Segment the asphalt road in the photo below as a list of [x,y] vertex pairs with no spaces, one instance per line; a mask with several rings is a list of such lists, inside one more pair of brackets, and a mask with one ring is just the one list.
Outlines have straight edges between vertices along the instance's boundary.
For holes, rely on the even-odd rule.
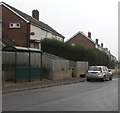
[[52,87],[41,89],[34,90],[30,91],[19,92],[10,94],[3,95],[2,100],[3,98],[2,104],[3,102],[3,111],[118,111],[118,79],[116,78],[111,81],[101,82],[80,82],[78,83],[65,85]]

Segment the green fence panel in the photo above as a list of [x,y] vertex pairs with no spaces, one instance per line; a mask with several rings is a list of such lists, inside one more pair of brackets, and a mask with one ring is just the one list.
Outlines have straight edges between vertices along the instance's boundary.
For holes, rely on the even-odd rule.
[[29,80],[29,68],[17,68],[16,71],[16,80]]
[[40,79],[41,77],[41,68],[30,68],[30,78],[33,79]]
[[[31,67],[29,72],[29,70],[29,68],[17,68],[16,71],[16,80],[29,80],[29,76],[30,76],[30,78],[30,80],[35,79],[40,79],[42,74],[41,75],[41,71],[42,73],[41,68],[32,68]],[[30,75],[29,74],[29,73],[30,72]]]

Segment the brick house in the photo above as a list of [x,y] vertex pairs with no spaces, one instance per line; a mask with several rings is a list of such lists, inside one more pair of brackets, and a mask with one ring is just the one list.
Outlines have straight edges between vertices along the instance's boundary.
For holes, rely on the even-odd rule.
[[83,35],[83,32],[78,31],[80,32],[77,33],[65,42],[68,43],[72,45],[81,45],[86,48],[95,48],[96,43],[91,39],[91,34],[92,33],[88,32],[88,36],[87,37],[84,33]]
[[0,8],[2,8],[2,33],[3,43],[8,44],[15,45],[23,47],[28,47],[39,48],[41,47],[40,44],[41,39],[47,38],[56,39],[63,42],[65,37],[63,36],[48,25],[39,20],[39,11],[37,10],[33,10],[32,12],[32,16],[30,16],[15,8],[3,2],[0,3]]
[[82,32],[78,31],[80,32],[77,33],[66,41],[66,43],[68,43],[72,45],[81,45],[85,48],[96,48],[102,51],[107,52],[109,51],[107,49],[103,47],[103,43],[99,44],[98,41],[100,40],[96,39],[94,42],[91,38],[91,32],[88,32],[88,36],[87,36]]
[[77,33],[66,41],[66,43],[68,43],[74,46],[75,45],[80,45],[84,47],[85,48],[95,48],[99,49],[99,50],[104,52],[108,55],[111,60],[116,62],[117,60],[115,56],[110,53],[110,50],[107,49],[109,48],[103,47],[103,43],[99,44],[98,41],[100,40],[96,39],[94,42],[91,38],[91,32],[88,32],[88,36],[87,36],[82,32],[78,31],[80,32]]

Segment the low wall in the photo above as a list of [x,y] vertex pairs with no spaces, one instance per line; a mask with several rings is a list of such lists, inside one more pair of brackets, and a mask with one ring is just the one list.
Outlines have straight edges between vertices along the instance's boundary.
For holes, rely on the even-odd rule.
[[67,69],[69,70],[60,70],[54,71],[50,73],[50,79],[53,80],[58,80],[63,79],[72,78],[72,69]]
[[85,74],[87,71],[88,70],[76,69],[76,77],[80,77],[80,75]]
[[48,54],[43,54],[42,59],[42,67],[52,71],[56,71],[61,69],[65,69],[65,70],[69,68],[69,60],[61,59],[59,57]]
[[85,74],[87,72],[88,68],[88,62],[82,62],[78,61],[80,62],[76,62],[76,66],[75,71],[76,77],[80,77],[81,74]]

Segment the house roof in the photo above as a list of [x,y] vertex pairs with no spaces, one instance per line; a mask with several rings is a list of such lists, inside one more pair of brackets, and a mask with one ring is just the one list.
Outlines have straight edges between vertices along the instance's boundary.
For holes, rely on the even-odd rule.
[[95,41],[94,41],[83,33],[83,32],[80,31],[78,32],[70,38],[64,42],[66,42],[66,43],[73,39],[73,38],[79,34],[80,34],[90,41],[95,44]]
[[19,16],[26,21],[29,22],[38,27],[40,27],[40,28],[52,33],[55,35],[57,35],[63,38],[66,38],[64,36],[59,33],[51,27],[43,22],[41,21],[36,20],[36,19],[31,16],[30,16],[15,8],[3,2],[1,2],[1,4],[8,8]]
[[2,49],[3,51],[7,51],[20,52],[32,52],[41,53],[43,52],[39,49],[33,48],[29,48],[16,46],[6,45],[8,46],[6,46],[3,48]]

